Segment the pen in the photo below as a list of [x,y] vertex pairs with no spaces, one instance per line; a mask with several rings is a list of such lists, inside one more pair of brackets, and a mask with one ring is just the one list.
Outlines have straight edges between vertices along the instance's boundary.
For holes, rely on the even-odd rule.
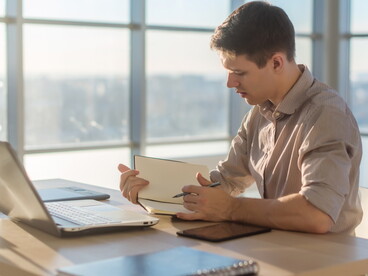
[[[174,198],[181,197],[189,194],[191,193],[185,192],[181,193],[180,193],[172,197]],[[213,183],[207,186],[203,186],[206,187],[215,187],[221,185],[221,184],[220,182],[216,182],[214,183]]]

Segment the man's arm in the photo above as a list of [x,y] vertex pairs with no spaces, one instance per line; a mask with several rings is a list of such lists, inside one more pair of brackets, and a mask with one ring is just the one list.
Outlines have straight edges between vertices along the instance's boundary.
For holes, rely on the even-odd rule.
[[[268,226],[272,228],[287,230],[291,230],[314,233],[324,233],[329,232],[334,223],[332,219],[325,213],[314,206],[303,196],[303,195],[295,193],[276,199],[264,199],[238,198],[234,200],[234,205],[233,209],[235,210],[231,216],[231,220],[238,221],[246,221],[255,224]],[[244,208],[243,210],[250,210],[249,212],[240,210]]]
[[249,223],[278,229],[298,231],[313,233],[325,233],[329,231],[335,222],[325,213],[317,208],[306,200],[304,196],[299,194],[292,194],[276,199],[237,198],[231,196],[220,189],[203,187],[185,186],[182,191],[193,193],[184,197],[184,207],[196,212],[190,214],[178,213],[177,216],[182,219],[191,220],[226,221],[233,221]]

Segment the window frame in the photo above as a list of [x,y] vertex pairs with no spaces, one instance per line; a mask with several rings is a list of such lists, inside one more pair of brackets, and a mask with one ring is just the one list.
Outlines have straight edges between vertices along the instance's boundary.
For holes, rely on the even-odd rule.
[[[227,137],[204,140],[188,139],[157,142],[148,144],[146,140],[146,100],[146,82],[141,82],[143,75],[145,79],[145,32],[151,30],[203,32],[213,32],[213,28],[180,27],[151,25],[145,25],[145,0],[130,0],[130,23],[122,24],[87,21],[78,21],[23,18],[22,8],[23,0],[6,0],[6,16],[0,20],[6,24],[7,40],[7,139],[17,151],[21,161],[25,154],[58,152],[63,151],[71,151],[128,147],[131,151],[132,161],[135,154],[144,154],[147,145],[154,145],[176,143],[192,143],[214,141],[231,141],[232,137],[236,134],[244,114],[244,103],[240,101],[235,93],[230,93],[229,108],[229,127]],[[69,25],[128,29],[131,35],[130,48],[131,61],[130,66],[130,124],[129,128],[130,140],[126,143],[104,143],[70,147],[39,149],[24,149],[24,98],[23,75],[23,48],[22,33],[24,24]],[[323,54],[327,46],[325,34],[326,30],[332,30],[323,25],[323,18],[327,15],[330,25],[341,18],[345,21],[349,19],[350,0],[338,0],[339,5],[337,9],[330,9],[329,5],[335,5],[330,1],[313,0],[313,21],[312,33],[296,33],[296,37],[309,38],[312,42],[312,70],[316,78],[328,82],[332,81],[338,91],[348,91],[349,83],[348,67],[333,70],[332,77],[326,76],[328,69],[335,68],[333,61],[337,57],[327,56]],[[340,47],[338,53],[333,53],[345,64],[349,64],[349,39],[356,36],[346,32],[349,26],[347,22],[339,25],[338,31],[337,42]],[[230,0],[230,9],[234,9],[245,2],[239,0]],[[349,103],[349,95],[342,95]]]
[[[350,7],[351,2],[345,3],[349,0],[341,0],[345,6],[346,11],[342,15],[347,18],[346,26],[341,23],[343,32],[342,34],[342,38],[344,41],[343,48],[343,52],[341,58],[344,58],[349,62],[347,68],[341,68],[342,74],[347,74],[347,79],[345,85],[344,83],[347,92],[346,95],[346,100],[350,106],[351,105],[353,96],[351,90],[352,92],[352,82],[350,78],[350,46],[353,39],[358,38],[363,38],[368,39],[368,33],[361,32],[355,33],[352,32],[350,27],[351,21],[350,22],[351,12],[351,5]],[[360,129],[361,136],[365,138],[368,137],[368,131]]]

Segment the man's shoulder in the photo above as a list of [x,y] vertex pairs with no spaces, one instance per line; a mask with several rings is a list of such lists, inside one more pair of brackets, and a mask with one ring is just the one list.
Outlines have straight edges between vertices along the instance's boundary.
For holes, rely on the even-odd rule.
[[300,116],[300,121],[303,121],[306,128],[324,129],[339,128],[348,132],[354,132],[359,133],[358,125],[352,112],[345,100],[338,93],[338,92],[327,85],[319,82],[306,92],[308,95],[308,99],[299,112]]
[[323,109],[321,110],[327,109],[331,109],[338,110],[344,113],[346,113],[349,108],[348,108],[347,104],[340,94],[337,91],[326,84],[316,80],[315,81],[312,86],[306,92],[308,101],[307,102],[311,108],[316,109]]

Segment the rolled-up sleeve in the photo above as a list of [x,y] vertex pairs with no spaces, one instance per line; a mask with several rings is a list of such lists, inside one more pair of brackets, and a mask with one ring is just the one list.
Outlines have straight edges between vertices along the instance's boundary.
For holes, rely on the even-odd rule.
[[306,127],[307,132],[303,143],[299,150],[299,165],[301,170],[302,180],[302,186],[300,192],[308,201],[321,210],[326,213],[336,222],[343,206],[346,198],[350,191],[351,187],[352,179],[350,179],[352,166],[359,166],[360,158],[355,156],[360,154],[359,146],[359,137],[356,137],[357,129],[348,129],[356,127],[354,123],[348,121],[351,117],[338,109],[327,106],[322,110],[315,110],[310,116],[310,127]]

